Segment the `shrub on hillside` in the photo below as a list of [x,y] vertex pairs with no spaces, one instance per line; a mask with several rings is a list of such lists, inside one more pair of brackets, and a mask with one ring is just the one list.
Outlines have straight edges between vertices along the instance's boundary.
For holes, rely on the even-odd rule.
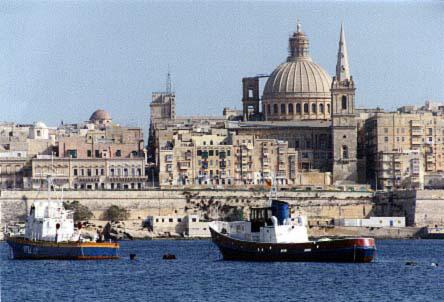
[[91,212],[87,206],[82,205],[79,201],[75,200],[71,202],[67,201],[63,202],[63,205],[65,209],[70,210],[74,212],[74,220],[75,222],[87,220],[91,219],[93,217],[93,213]]
[[129,211],[124,208],[119,207],[115,205],[111,205],[105,212],[104,215],[104,219],[107,220],[114,221],[123,220],[127,220],[129,216]]

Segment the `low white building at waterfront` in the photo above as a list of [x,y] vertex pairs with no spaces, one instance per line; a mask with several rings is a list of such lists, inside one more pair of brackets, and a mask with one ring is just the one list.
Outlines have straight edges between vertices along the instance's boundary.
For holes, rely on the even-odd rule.
[[178,235],[186,237],[209,237],[211,236],[207,222],[200,219],[199,215],[168,215],[162,216],[148,216],[145,222],[149,230],[160,235]]
[[354,227],[406,227],[405,221],[405,217],[371,217],[367,219],[339,219],[336,224],[337,226]]

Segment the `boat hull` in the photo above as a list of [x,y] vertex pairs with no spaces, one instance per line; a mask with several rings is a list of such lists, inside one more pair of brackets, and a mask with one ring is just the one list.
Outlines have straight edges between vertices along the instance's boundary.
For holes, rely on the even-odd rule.
[[218,247],[222,255],[224,260],[261,261],[281,261],[322,262],[340,262],[367,263],[372,261],[376,254],[376,249],[374,239],[369,238],[336,239],[325,241],[315,241],[303,243],[266,243],[245,241],[235,239],[220,233],[211,228],[210,229],[212,240]]
[[111,242],[60,242],[34,241],[21,237],[9,237],[6,240],[11,250],[11,258],[16,259],[54,259],[77,260],[88,260],[111,259],[115,259],[119,258],[118,253],[119,247],[119,243]]

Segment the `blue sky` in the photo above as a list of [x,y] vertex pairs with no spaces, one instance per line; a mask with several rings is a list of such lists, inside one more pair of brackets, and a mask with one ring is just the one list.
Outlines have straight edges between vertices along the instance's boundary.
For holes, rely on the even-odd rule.
[[357,85],[357,106],[362,107],[382,107],[390,110],[402,104],[422,104],[426,99],[444,100],[444,3],[435,2],[172,2],[82,1],[78,2],[3,1],[0,5],[0,120],[26,123],[40,120],[55,127],[60,121],[75,122],[87,120],[92,112],[99,107],[108,110],[116,122],[147,128],[149,120],[149,104],[152,92],[164,89],[168,65],[171,70],[179,115],[220,114],[224,106],[241,108],[241,78],[270,72],[287,57],[288,35],[295,30],[297,17],[301,20],[303,31],[309,36],[311,57],[332,75],[335,69],[337,47],[341,20],[345,26],[351,72]]

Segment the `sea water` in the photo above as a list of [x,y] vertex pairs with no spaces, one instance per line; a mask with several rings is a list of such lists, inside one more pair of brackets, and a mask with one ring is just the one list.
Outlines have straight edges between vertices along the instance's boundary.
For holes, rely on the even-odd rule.
[[[210,241],[204,240],[156,240],[152,241],[131,241],[121,242],[120,260],[85,261],[43,260],[10,260],[7,243],[0,243],[1,301],[201,301],[444,301],[444,240],[377,240],[378,253],[375,262],[367,264],[274,262],[270,263],[250,262],[222,261],[218,250]],[[177,260],[162,260],[162,256],[168,253],[176,255]],[[136,260],[130,260],[129,254],[136,254]],[[417,265],[405,265],[408,261]]]

